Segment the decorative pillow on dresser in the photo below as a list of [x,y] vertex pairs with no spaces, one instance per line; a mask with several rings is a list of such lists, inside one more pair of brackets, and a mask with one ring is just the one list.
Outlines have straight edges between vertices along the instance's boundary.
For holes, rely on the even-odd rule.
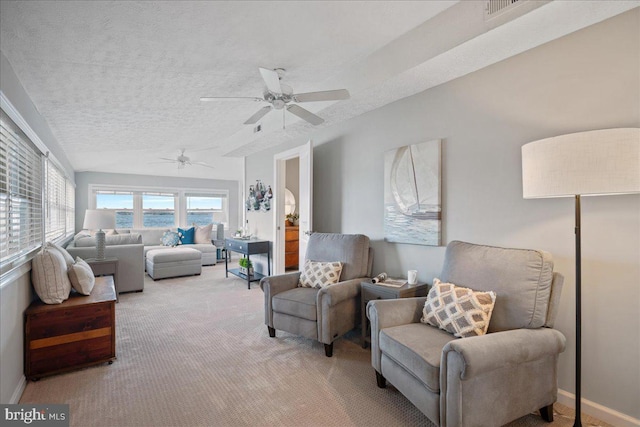
[[68,268],[74,264],[74,260],[67,250],[56,244],[52,242],[47,242],[46,245],[47,248],[53,250],[57,250],[63,257],[64,258]]
[[466,337],[477,336],[486,334],[495,302],[496,295],[493,291],[485,292],[476,291],[449,283],[443,283],[436,278],[428,294],[423,311],[421,322],[438,327],[458,337]]
[[323,288],[332,284],[338,283],[339,281],[343,266],[341,262],[319,262],[308,260],[306,260],[300,275],[299,283],[299,287],[319,288]]
[[76,257],[76,262],[69,268],[68,275],[73,289],[83,295],[90,295],[95,283],[95,277],[91,268],[88,263],[79,257]]
[[58,304],[68,299],[71,289],[71,285],[67,273],[67,264],[62,254],[56,249],[45,246],[41,251],[36,254],[32,261],[31,277],[33,286],[36,293],[43,302],[47,304]]

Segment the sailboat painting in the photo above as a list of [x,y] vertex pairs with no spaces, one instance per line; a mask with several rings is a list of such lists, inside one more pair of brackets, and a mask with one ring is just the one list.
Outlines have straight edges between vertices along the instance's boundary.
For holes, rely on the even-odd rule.
[[433,140],[418,144],[405,146],[385,152],[384,209],[384,228],[385,240],[391,242],[437,246],[441,245],[441,140]]

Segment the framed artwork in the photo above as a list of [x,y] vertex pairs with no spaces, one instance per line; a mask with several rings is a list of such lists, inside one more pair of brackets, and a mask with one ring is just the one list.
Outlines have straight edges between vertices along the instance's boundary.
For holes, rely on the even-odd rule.
[[436,246],[441,246],[441,230],[442,216],[441,193],[441,139],[405,146],[385,152],[384,167],[384,232],[385,240],[391,242]]

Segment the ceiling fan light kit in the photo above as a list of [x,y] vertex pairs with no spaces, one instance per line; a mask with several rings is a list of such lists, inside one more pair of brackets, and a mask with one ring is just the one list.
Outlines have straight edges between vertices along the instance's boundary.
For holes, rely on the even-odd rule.
[[[245,100],[265,102],[271,104],[260,109],[244,122],[245,125],[253,125],[263,118],[266,114],[273,110],[285,110],[291,113],[313,125],[318,125],[324,122],[324,119],[300,106],[295,103],[345,100],[350,98],[349,90],[343,89],[333,90],[295,94],[290,86],[280,82],[286,71],[281,68],[271,69],[259,68],[260,73],[264,81],[266,88],[262,98],[256,97],[201,97],[200,101],[212,101]],[[284,115],[283,117],[283,130],[284,128]]]

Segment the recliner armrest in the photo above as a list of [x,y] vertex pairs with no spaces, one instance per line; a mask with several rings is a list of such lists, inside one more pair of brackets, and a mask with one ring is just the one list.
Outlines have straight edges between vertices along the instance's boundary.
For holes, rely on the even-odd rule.
[[565,349],[565,338],[558,330],[543,328],[537,329],[520,329],[491,333],[483,336],[458,339],[447,343],[442,351],[440,369],[440,425],[466,425],[464,419],[472,419],[476,425],[503,425],[524,413],[553,404],[557,399],[557,362],[559,354]]
[[443,349],[441,366],[445,366],[449,352],[459,353],[464,365],[459,367],[461,379],[465,379],[505,367],[507,365],[516,365],[539,359],[546,356],[558,354],[564,351],[566,342],[564,335],[555,329],[541,328],[537,329],[521,329],[491,333],[486,335],[455,340],[448,343]]
[[319,307],[325,304],[331,307],[336,305],[348,299],[357,297],[360,293],[360,283],[367,278],[357,278],[336,283],[320,289],[317,295],[317,303]]
[[379,344],[379,334],[382,329],[390,327],[419,322],[422,315],[422,311],[427,297],[418,297],[416,298],[406,298],[390,300],[381,300],[369,301],[366,308],[368,317],[371,325],[371,351],[372,365],[377,372],[381,374],[381,352]]
[[265,277],[260,280],[260,287],[264,292],[269,294],[271,297],[277,294],[297,287],[299,282],[300,272],[293,272],[280,275]]

